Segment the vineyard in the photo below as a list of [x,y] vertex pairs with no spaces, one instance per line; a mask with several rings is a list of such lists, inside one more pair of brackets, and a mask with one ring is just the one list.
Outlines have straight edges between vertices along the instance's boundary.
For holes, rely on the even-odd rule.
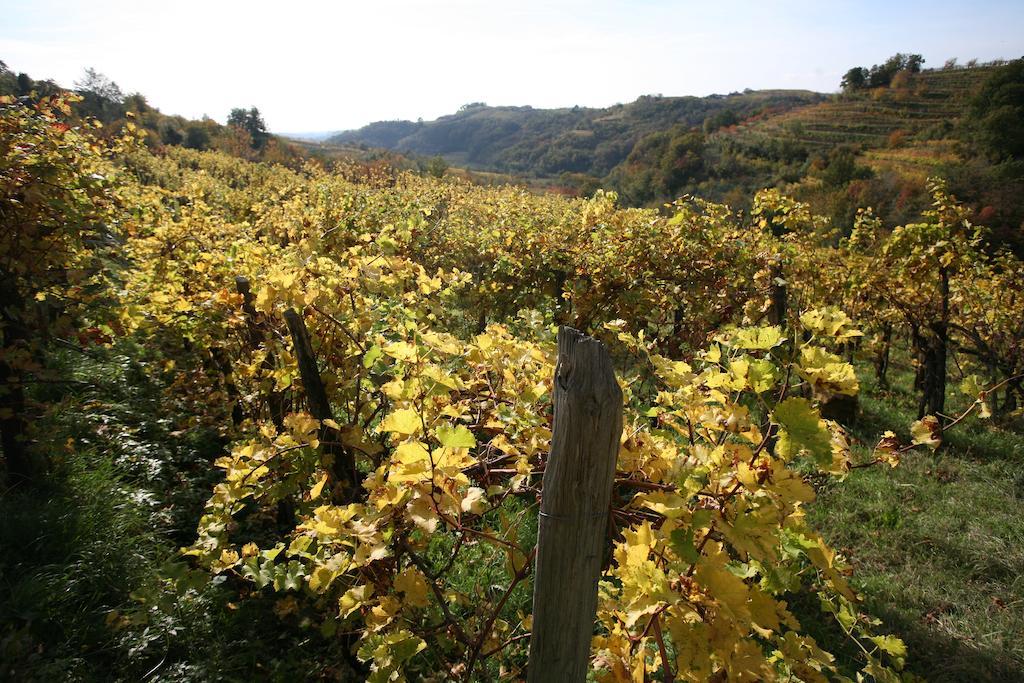
[[[624,406],[587,666],[601,681],[915,680],[945,667],[914,654],[921,637],[864,595],[854,565],[856,524],[827,501],[871,494],[918,474],[933,484],[970,435],[986,434],[1017,493],[1007,496],[1005,517],[979,504],[974,533],[994,540],[983,552],[997,555],[999,655],[977,678],[994,680],[1024,671],[1022,589],[1013,564],[1020,555],[1020,425],[1024,386],[1024,264],[991,243],[942,181],[930,180],[931,208],[916,222],[889,229],[865,207],[847,240],[805,205],[771,189],[757,192],[747,213],[688,196],[660,209],[622,208],[611,191],[574,199],[352,163],[279,165],[175,147],[149,151],[132,123],[118,133],[72,119],[65,96],[0,103],[0,289],[3,293],[0,418],[6,480],[4,542],[26,549],[0,563],[5,589],[2,627],[3,677],[92,678],[101,664],[129,679],[305,677],[341,680],[520,680],[530,658],[538,515],[552,441],[558,329],[572,328],[601,341],[609,353]],[[89,484],[66,499],[134,495],[143,520],[112,516],[80,531],[120,542],[110,574],[129,564],[147,580],[119,597],[95,577],[100,561],[87,555],[66,581],[91,597],[103,617],[66,617],[89,627],[88,644],[58,660],[38,594],[60,578],[42,571],[23,582],[29,558],[48,555],[21,524],[58,475]],[[206,647],[189,629],[226,639],[240,623],[242,632],[221,651],[226,670],[191,670],[190,650]],[[168,557],[126,541],[146,527],[169,529],[159,541],[176,549]],[[294,669],[281,649],[316,653]],[[102,489],[103,468],[113,468],[117,488]],[[826,127],[804,128],[827,143]]]
[[927,129],[947,126],[961,114],[964,102],[969,100],[985,77],[994,70],[990,67],[976,67],[969,70],[932,70],[914,74],[900,87],[879,89],[868,94],[844,95],[830,101],[793,109],[778,116],[741,125],[718,134],[742,148],[790,142],[818,150],[828,150],[842,144],[857,144],[866,148],[885,147],[892,134],[898,131],[907,136],[918,134]]

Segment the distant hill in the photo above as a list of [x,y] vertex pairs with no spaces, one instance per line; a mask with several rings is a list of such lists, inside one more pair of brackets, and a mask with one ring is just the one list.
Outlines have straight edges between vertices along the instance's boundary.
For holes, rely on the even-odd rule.
[[538,109],[531,107],[493,107],[478,103],[464,106],[457,113],[426,122],[382,121],[329,137],[328,144],[386,149],[416,156],[440,156],[454,166],[544,179],[574,186],[585,194],[599,186],[616,188],[630,204],[654,203],[686,192],[724,201],[749,196],[752,189],[796,182],[823,165],[840,149],[849,150],[872,168],[894,168],[927,174],[938,163],[950,162],[953,132],[972,95],[997,66],[907,72],[883,87],[830,95],[801,90],[767,90],[702,97],[643,96],[632,103],[605,108]]
[[1024,202],[1020,201],[1024,163],[984,141],[1014,138],[1016,110],[989,112],[985,131],[978,113],[980,94],[998,75],[1004,82],[998,102],[1012,102],[1019,83],[1008,69],[1020,69],[1020,62],[959,66],[952,62],[940,69],[920,70],[920,60],[910,68],[898,54],[885,65],[897,64],[881,83],[866,83],[829,95],[799,90],[770,90],[697,97],[644,96],[632,103],[605,108],[542,109],[468,104],[455,113],[430,122],[384,121],[331,137],[327,144],[386,149],[419,158],[439,156],[452,166],[497,174],[552,189],[589,194],[599,187],[616,190],[624,204],[654,206],[684,195],[694,195],[744,209],[756,190],[775,186],[809,204],[814,212],[829,216],[842,235],[851,229],[858,208],[870,206],[889,225],[908,223],[929,206],[926,178],[938,176],[975,209],[974,220],[992,229],[993,241],[1024,252]]
[[[688,193],[736,204],[758,188],[791,185],[808,177],[823,177],[830,181],[851,181],[859,173],[893,171],[912,176],[922,191],[926,175],[939,174],[942,165],[957,161],[956,151],[962,138],[961,119],[967,114],[973,97],[998,66],[973,67],[904,73],[889,85],[841,93],[804,105],[744,118],[731,125],[703,129],[699,134],[680,126],[656,132],[640,140],[624,163],[603,180],[635,203],[645,203]],[[839,165],[851,167],[840,173]],[[908,213],[920,207],[908,206]]]
[[[992,243],[1008,246],[1024,254],[1024,161],[1021,157],[1021,115],[1024,110],[1024,63],[1017,61],[897,73],[887,86],[849,90],[817,104],[794,108],[774,116],[751,119],[706,136],[699,152],[705,167],[666,194],[692,193],[742,206],[737,194],[775,185],[811,205],[815,211],[828,216],[843,233],[851,228],[858,208],[869,207],[890,226],[912,221],[931,205],[926,186],[928,177],[945,178],[953,192],[976,211],[971,220],[989,229]],[[645,165],[635,164],[607,181],[639,193]]]
[[605,108],[587,108],[539,109],[528,106],[514,107],[493,107],[478,103],[464,106],[457,113],[427,122],[395,121],[376,122],[357,130],[344,132],[328,139],[333,144],[363,145],[419,155],[440,155],[452,164],[477,169],[551,177],[566,173],[579,173],[602,178],[628,157],[637,141],[647,134],[674,126],[699,127],[718,116],[733,121],[782,112],[825,100],[825,95],[804,90],[765,90],[704,97],[643,96],[634,102]]
[[903,82],[891,86],[841,95],[812,106],[796,108],[776,116],[743,123],[720,134],[743,146],[757,148],[765,143],[788,141],[817,151],[828,151],[839,145],[853,144],[865,149],[888,146],[893,133],[906,138],[926,133],[933,138],[946,136],[963,113],[971,97],[996,67],[983,66],[970,69],[928,70],[914,74]]
[[[131,121],[145,133],[146,144],[155,150],[178,145],[198,149],[216,149],[245,158],[299,166],[306,158],[377,168],[407,169],[432,175],[456,174],[484,184],[515,183],[536,190],[591,195],[598,187],[616,191],[623,205],[655,206],[689,194],[744,210],[757,190],[775,186],[831,220],[839,235],[849,234],[859,209],[869,207],[889,226],[910,223],[931,205],[926,179],[939,176],[973,210],[972,221],[990,230],[992,243],[1024,252],[1024,59],[958,66],[953,59],[940,69],[921,70],[921,61],[898,54],[879,67],[851,69],[842,81],[843,92],[829,95],[803,90],[768,90],[699,97],[642,96],[632,103],[603,108],[492,107],[478,102],[433,121],[381,121],[356,130],[333,134],[296,134],[292,140],[269,134],[256,108],[231,110],[234,126],[162,114],[139,93],[125,95],[115,83],[90,68],[75,89],[82,99],[73,106],[78,116],[100,120],[111,135]],[[32,99],[60,93],[62,86],[12,71],[0,60],[0,94]],[[884,79],[874,79],[879,69],[886,71]]]

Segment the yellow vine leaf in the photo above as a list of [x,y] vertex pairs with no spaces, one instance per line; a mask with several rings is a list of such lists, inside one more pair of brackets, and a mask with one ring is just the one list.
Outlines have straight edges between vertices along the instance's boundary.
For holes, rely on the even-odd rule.
[[315,500],[319,498],[328,479],[328,475],[324,473],[310,490],[310,500]]
[[414,409],[408,408],[403,408],[390,413],[381,423],[380,430],[386,432],[390,432],[402,435],[412,435],[420,432],[422,428],[422,424],[420,416]]
[[937,416],[928,415],[913,423],[911,427],[911,434],[914,445],[924,445],[932,450],[936,450],[941,445],[942,439],[942,428]]

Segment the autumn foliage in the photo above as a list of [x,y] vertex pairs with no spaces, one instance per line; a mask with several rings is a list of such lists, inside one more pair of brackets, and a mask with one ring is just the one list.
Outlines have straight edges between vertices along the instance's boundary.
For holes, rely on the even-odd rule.
[[[970,385],[981,413],[1000,408],[985,387],[1020,370],[1019,301],[1007,293],[1022,271],[1008,254],[985,254],[965,213],[939,183],[926,221],[887,232],[865,212],[852,238],[839,244],[826,221],[775,190],[758,193],[750,216],[686,197],[660,211],[619,208],[613,192],[578,200],[402,173],[326,171],[313,163],[299,170],[178,148],[156,156],[128,138],[105,147],[63,122],[59,100],[30,108],[8,101],[3,106],[3,221],[10,227],[0,247],[3,283],[19,293],[4,308],[5,416],[24,431],[27,408],[13,400],[20,382],[43,371],[31,363],[31,347],[66,329],[136,340],[159,357],[170,405],[219,432],[227,444],[194,541],[183,552],[190,562],[245,594],[278,594],[281,614],[299,613],[346,652],[350,673],[375,680],[521,677],[532,623],[527,606],[538,498],[550,442],[555,323],[570,324],[603,339],[613,351],[626,406],[592,656],[597,679],[825,680],[854,674],[899,681],[907,649],[862,609],[845,561],[803,518],[818,481],[843,479],[855,466],[898,466],[900,455],[916,445],[937,448],[950,419],[934,410],[913,426],[909,444],[889,432],[866,463],[855,461],[844,426],[827,417],[830,404],[855,397],[860,387],[846,354],[855,346],[881,349],[885,329],[913,332],[935,406],[941,348],[970,348],[989,374]],[[844,668],[804,630],[790,603],[811,594],[860,652],[856,673]],[[60,315],[27,325],[30,301],[60,302]],[[315,355],[313,372],[299,368],[304,337]],[[1019,380],[998,385],[1007,404],[1019,396]],[[4,442],[8,474],[20,466]],[[465,580],[475,570],[488,581]]]

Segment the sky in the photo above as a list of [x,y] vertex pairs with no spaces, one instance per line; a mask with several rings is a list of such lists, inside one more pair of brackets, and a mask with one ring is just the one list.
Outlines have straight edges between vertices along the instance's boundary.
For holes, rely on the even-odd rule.
[[0,0],[0,58],[13,70],[69,86],[90,66],[114,80],[126,93],[138,91],[163,112],[197,118],[206,115],[223,122],[232,108],[258,106],[271,131],[291,133],[350,129],[378,120],[436,118],[471,102],[541,107],[600,106],[629,102],[644,94],[703,95],[761,88],[801,88],[832,93],[849,67],[879,63],[896,52],[923,54],[927,66],[938,67],[948,58],[987,60],[1024,57],[1024,3],[1020,0],[929,1],[905,0],[717,0],[710,2],[651,0],[517,0],[513,2],[458,0],[291,1],[285,2],[201,0]]

